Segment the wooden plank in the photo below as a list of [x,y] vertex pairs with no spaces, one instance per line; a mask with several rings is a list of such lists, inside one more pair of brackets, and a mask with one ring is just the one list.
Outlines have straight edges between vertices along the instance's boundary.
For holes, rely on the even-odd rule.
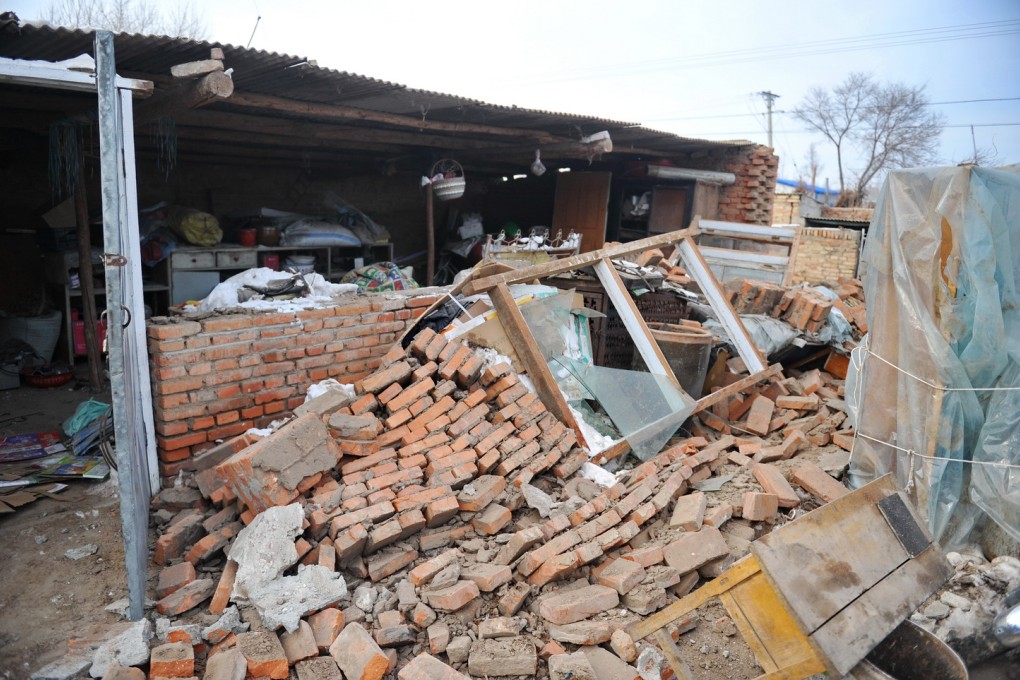
[[[814,660],[820,671],[825,667],[815,653],[807,637],[794,620],[764,574],[759,573],[720,596],[725,605],[728,598],[739,611],[739,617],[750,630],[754,631],[754,636],[766,651],[775,668],[770,668],[762,662],[762,667],[767,671],[782,669],[807,660]],[[754,648],[748,635],[744,634],[731,607],[727,604],[727,609],[746,641]],[[759,656],[760,663],[764,660]]]
[[688,237],[678,242],[677,247],[686,267],[688,275],[695,281],[709,302],[729,336],[745,365],[752,374],[765,370],[767,366],[765,361],[718,282],[693,240]]
[[688,189],[679,187],[665,187],[661,186],[653,188],[651,211],[649,217],[648,228],[649,234],[667,233],[682,228],[687,213],[688,195]]
[[595,272],[647,367],[650,373],[666,377],[682,391],[679,382],[663,354],[658,344],[652,336],[632,297],[625,287],[616,269],[610,260],[604,258],[594,264]]
[[692,676],[689,668],[680,656],[678,648],[669,633],[661,629],[652,634],[657,642],[668,663],[673,670],[676,677],[682,680],[690,680]]
[[627,631],[636,642],[700,606],[706,602],[756,574],[761,572],[760,563],[752,554],[736,563],[715,579],[676,602],[648,617],[629,626]]
[[785,269],[789,262],[789,256],[776,255],[717,247],[700,245],[700,250],[707,261],[716,261],[736,266],[751,267],[759,267],[765,269]]
[[424,131],[487,135],[495,137],[528,138],[533,143],[553,143],[570,141],[544,131],[466,123],[438,121],[419,116],[415,117],[358,108],[349,106],[300,101],[249,92],[238,92],[231,98],[230,103],[253,109],[283,112],[335,121],[364,121]]
[[538,395],[550,412],[566,425],[573,429],[581,446],[586,446],[583,434],[568,406],[566,401],[535,341],[513,297],[505,284],[500,284],[488,292],[490,299],[507,336],[513,344],[521,361],[524,365]]
[[481,277],[473,280],[463,291],[468,295],[487,291],[498,285],[516,283],[538,279],[592,265],[603,258],[622,258],[651,249],[673,244],[697,233],[697,228],[693,226],[688,229],[607,247],[600,250],[533,266],[503,274]]
[[816,656],[788,667],[780,669],[774,672],[764,674],[759,676],[754,680],[803,680],[812,676],[825,672],[825,666]]
[[714,220],[702,220],[699,227],[704,234],[713,236],[724,237],[763,242],[782,243],[791,243],[795,240],[797,233],[797,227],[782,227],[729,222]]
[[790,247],[789,258],[789,263],[783,280],[782,285],[787,286],[791,286],[795,283],[794,278],[801,241],[801,226],[795,227],[795,235]]
[[601,465],[624,454],[631,449],[625,439],[620,441],[592,457],[591,462],[597,465]]
[[891,474],[813,511],[799,521],[788,524],[753,542],[750,549],[761,563],[762,568],[787,602],[790,610],[805,632],[809,635],[866,591],[902,565],[909,557],[877,507],[877,502],[896,491]]
[[[751,650],[755,658],[765,672],[773,672],[779,669],[779,665],[775,661],[754,627],[747,619],[740,605],[733,596],[731,592],[720,593],[719,598],[744,641]],[[744,583],[758,579],[753,577]],[[783,610],[781,605],[779,610]],[[763,578],[759,573],[759,577]]]
[[829,662],[829,670],[838,676],[848,672],[934,592],[947,582],[954,572],[937,545],[933,543],[918,557],[908,561],[872,587],[813,633],[811,637],[816,646],[824,650]]
[[766,369],[732,383],[705,396],[697,401],[692,415],[696,414],[749,388],[772,377],[782,375],[783,369],[782,364],[774,364]]
[[605,245],[605,239],[611,178],[611,172],[573,172],[564,174],[559,174],[557,178],[552,221],[552,234],[559,230],[566,234],[571,230],[581,235],[580,253],[600,250]]

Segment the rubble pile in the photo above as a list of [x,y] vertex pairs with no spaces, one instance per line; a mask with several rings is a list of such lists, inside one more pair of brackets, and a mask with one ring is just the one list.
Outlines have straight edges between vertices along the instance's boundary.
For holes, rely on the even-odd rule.
[[[399,678],[453,678],[475,676],[603,677],[601,669],[613,669],[614,677],[660,677],[671,672],[657,646],[629,638],[627,627],[690,592],[700,580],[714,578],[745,553],[754,537],[812,494],[824,502],[846,490],[819,467],[803,463],[789,474],[808,494],[798,494],[774,461],[787,462],[799,449],[838,433],[840,383],[817,371],[771,382],[721,402],[694,420],[695,436],[675,442],[650,460],[622,473],[608,489],[577,473],[589,459],[572,432],[548,412],[508,363],[487,363],[486,354],[426,329],[405,350],[395,346],[379,370],[357,383],[354,395],[330,391],[305,403],[288,423],[263,438],[251,432],[199,455],[193,486],[163,490],[154,502],[159,531],[152,557],[162,568],[155,583],[156,638],[149,665],[149,677],[269,678],[380,678],[396,669]],[[697,486],[715,478],[733,485],[729,493],[703,493]],[[689,617],[667,628],[674,638],[695,624]]]
[[813,334],[818,333],[825,324],[832,309],[838,310],[851,325],[856,340],[868,332],[862,282],[856,279],[841,282],[830,290],[837,296],[833,299],[815,288],[803,286],[787,287],[770,282],[754,280],[730,281],[724,287],[737,314],[755,314],[771,316],[785,321],[795,328]]

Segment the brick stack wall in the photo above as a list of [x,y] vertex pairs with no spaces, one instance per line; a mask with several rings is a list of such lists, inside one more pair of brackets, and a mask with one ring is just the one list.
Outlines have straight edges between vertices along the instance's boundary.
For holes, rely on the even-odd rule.
[[735,184],[721,187],[719,202],[719,220],[766,225],[772,224],[772,209],[775,198],[775,188],[778,171],[778,158],[768,146],[754,146],[742,151],[724,164],[721,170],[736,174]]
[[406,329],[437,298],[434,294],[390,293],[339,298],[334,306],[291,312],[248,312],[196,318],[155,318],[146,326],[160,474],[164,479],[193,468],[193,455],[223,440],[287,415],[303,402],[307,386],[330,377],[351,384],[378,368],[383,355]]
[[801,228],[795,262],[791,264],[793,268],[792,283],[808,282],[813,283],[828,281],[833,282],[855,278],[857,274],[861,232],[856,230],[829,228]]

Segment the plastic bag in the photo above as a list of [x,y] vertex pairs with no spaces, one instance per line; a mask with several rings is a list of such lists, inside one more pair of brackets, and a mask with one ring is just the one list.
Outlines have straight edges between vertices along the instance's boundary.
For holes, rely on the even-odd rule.
[[65,420],[62,425],[64,433],[69,437],[74,435],[94,421],[101,417],[109,411],[111,406],[93,399],[87,401],[79,404],[72,416]]
[[334,223],[321,221],[305,220],[300,220],[291,224],[284,230],[281,240],[281,245],[292,246],[359,246],[363,243],[350,229]]
[[169,209],[168,224],[172,231],[178,236],[191,244],[201,246],[210,246],[218,244],[222,239],[223,233],[218,221],[213,215],[189,208],[174,206]]

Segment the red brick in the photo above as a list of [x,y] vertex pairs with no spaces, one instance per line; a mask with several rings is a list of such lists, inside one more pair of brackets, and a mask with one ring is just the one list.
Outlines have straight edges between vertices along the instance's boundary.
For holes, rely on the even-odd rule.
[[754,398],[754,402],[749,410],[745,424],[746,429],[756,434],[763,435],[768,433],[775,406],[774,402],[766,397],[759,395]]
[[429,527],[436,527],[444,524],[455,516],[460,510],[457,498],[452,495],[429,502],[425,507],[424,513]]
[[427,653],[419,653],[397,673],[399,680],[469,680],[469,676],[463,674]]
[[237,647],[247,661],[247,676],[252,678],[267,677],[273,680],[284,680],[289,674],[287,656],[277,636],[270,632],[249,632],[237,634]]
[[344,628],[345,618],[341,610],[334,608],[328,608],[309,616],[307,621],[311,628],[315,642],[320,652],[326,652],[330,646]]
[[429,605],[435,609],[447,612],[456,611],[480,596],[479,587],[472,581],[461,580],[450,586],[439,590],[427,591],[423,594]]
[[484,563],[475,563],[463,568],[461,572],[461,578],[473,582],[481,592],[491,592],[512,580],[512,572],[509,566]]
[[457,561],[459,554],[459,550],[454,549],[443,552],[439,555],[419,564],[408,573],[408,579],[414,586],[421,586],[429,581],[444,568]]
[[615,589],[597,585],[593,585],[576,589],[562,594],[557,594],[544,598],[539,604],[539,614],[549,622],[559,625],[563,625],[576,622],[598,613],[606,611],[619,605],[619,595]]
[[330,654],[337,663],[346,680],[381,680],[389,671],[390,665],[388,657],[376,643],[371,635],[359,623],[352,623],[344,628],[329,649]]
[[190,644],[183,642],[173,642],[156,646],[151,651],[149,665],[149,671],[152,677],[169,678],[189,678],[195,675],[195,665],[194,650]]
[[826,473],[819,467],[811,463],[803,463],[793,470],[792,479],[803,489],[827,503],[849,493],[849,489]]
[[510,522],[512,515],[509,509],[497,504],[490,504],[485,510],[472,519],[472,526],[481,533],[489,535],[494,535],[498,533]]
[[778,497],[773,494],[750,492],[746,492],[743,499],[742,514],[742,518],[752,521],[761,521],[770,519],[775,517],[779,509]]
[[201,579],[192,582],[161,599],[155,605],[158,612],[165,616],[176,616],[197,606],[211,595],[215,589],[215,583],[210,579]]

